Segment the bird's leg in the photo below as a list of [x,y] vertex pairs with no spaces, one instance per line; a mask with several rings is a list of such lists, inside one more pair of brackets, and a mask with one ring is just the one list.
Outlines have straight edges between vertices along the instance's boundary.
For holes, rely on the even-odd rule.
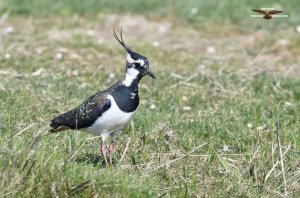
[[111,141],[111,142],[109,146],[109,164],[112,165],[112,157],[114,146],[114,141]]
[[108,164],[106,156],[106,147],[105,142],[102,141],[101,146],[101,152],[103,157],[105,161],[106,167]]

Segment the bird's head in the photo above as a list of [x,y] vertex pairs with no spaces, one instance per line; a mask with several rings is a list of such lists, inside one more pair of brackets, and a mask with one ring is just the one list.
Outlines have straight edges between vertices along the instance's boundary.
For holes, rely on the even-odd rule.
[[113,28],[114,33],[113,34],[117,41],[124,47],[127,52],[126,61],[126,69],[128,73],[131,73],[136,75],[140,75],[142,77],[146,75],[147,75],[155,79],[155,77],[153,73],[151,71],[149,67],[149,61],[146,57],[141,55],[136,52],[135,52],[128,47],[127,46],[123,40],[122,34],[122,30],[121,28],[120,35],[120,40],[116,33],[114,29]]

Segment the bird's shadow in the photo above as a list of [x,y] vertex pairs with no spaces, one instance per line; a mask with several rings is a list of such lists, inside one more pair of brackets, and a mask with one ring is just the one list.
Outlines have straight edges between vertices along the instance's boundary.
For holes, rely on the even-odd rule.
[[87,165],[89,164],[93,166],[94,167],[95,167],[99,165],[105,165],[105,163],[101,156],[100,155],[92,154],[86,154],[83,156],[81,156],[75,159],[75,162],[81,164]]

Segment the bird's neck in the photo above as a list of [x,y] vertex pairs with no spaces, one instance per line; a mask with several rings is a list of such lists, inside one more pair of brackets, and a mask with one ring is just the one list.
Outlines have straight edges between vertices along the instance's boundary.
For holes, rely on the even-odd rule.
[[137,87],[140,80],[141,80],[142,76],[139,71],[134,68],[127,68],[123,79],[122,82],[123,85],[127,87]]

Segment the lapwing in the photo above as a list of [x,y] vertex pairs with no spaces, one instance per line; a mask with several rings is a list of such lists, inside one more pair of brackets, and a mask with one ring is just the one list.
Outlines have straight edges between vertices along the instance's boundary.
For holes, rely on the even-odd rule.
[[[104,159],[106,165],[112,164],[112,156],[116,137],[120,131],[134,116],[139,105],[138,84],[143,77],[147,75],[155,79],[154,75],[149,68],[149,60],[144,56],[130,49],[125,43],[122,36],[122,27],[121,29],[119,38],[113,28],[113,35],[119,43],[123,46],[127,53],[126,58],[126,69],[123,78],[104,91],[99,92],[89,97],[79,106],[52,119],[50,126],[51,126],[50,132],[53,133],[70,129],[75,130],[84,131],[94,135],[101,136],[101,153]],[[106,146],[105,141],[110,135],[109,156],[109,162],[107,161],[106,154]]]
[[280,13],[281,13],[284,11],[272,10],[267,11],[269,10],[260,10],[262,9],[256,10],[252,9],[252,11],[259,13],[264,15],[263,18],[268,20],[272,18],[272,15]]

